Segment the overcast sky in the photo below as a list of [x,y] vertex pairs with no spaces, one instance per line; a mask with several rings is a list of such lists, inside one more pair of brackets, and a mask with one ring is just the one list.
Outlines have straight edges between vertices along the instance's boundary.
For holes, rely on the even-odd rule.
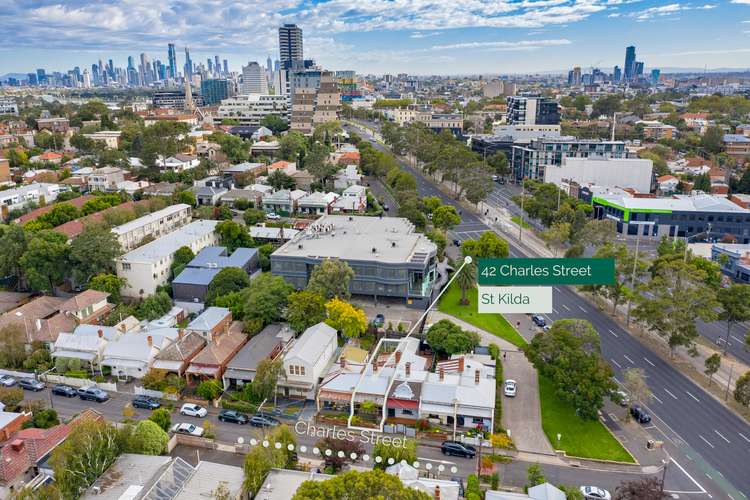
[[78,65],[83,69],[99,59],[114,59],[117,66],[125,66],[128,54],[137,59],[141,51],[165,63],[167,42],[176,42],[180,69],[184,63],[184,46],[189,46],[195,63],[215,54],[228,59],[233,70],[253,59],[265,64],[266,57],[278,58],[277,27],[284,22],[296,23],[303,28],[305,58],[313,58],[330,70],[353,69],[361,73],[462,74],[471,73],[518,73],[563,70],[578,64],[585,70],[596,65],[610,72],[613,64],[623,65],[625,45],[636,44],[638,57],[647,67],[750,68],[750,0],[731,0],[688,3],[628,0],[347,0],[313,1],[284,0],[244,1],[214,0],[57,0],[0,0],[0,73],[32,71],[39,66],[51,71],[63,71]]

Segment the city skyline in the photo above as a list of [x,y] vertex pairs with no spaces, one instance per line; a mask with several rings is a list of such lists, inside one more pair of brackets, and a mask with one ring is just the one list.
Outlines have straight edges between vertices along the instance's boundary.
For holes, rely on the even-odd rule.
[[[555,72],[572,66],[609,68],[622,62],[622,46],[638,45],[640,57],[652,67],[743,68],[742,55],[749,53],[750,3],[746,0],[718,3],[632,2],[621,0],[594,0],[590,2],[555,0],[516,3],[478,2],[470,7],[457,4],[401,5],[378,1],[356,9],[346,8],[337,1],[312,3],[295,1],[257,6],[243,6],[219,2],[213,11],[205,13],[205,20],[189,26],[181,20],[177,2],[154,5],[134,0],[126,9],[114,3],[97,7],[83,0],[65,6],[44,2],[32,9],[13,2],[0,17],[10,57],[0,57],[0,73],[29,73],[28,60],[53,72],[76,66],[85,67],[99,59],[114,59],[116,66],[125,66],[127,56],[143,53],[166,62],[167,43],[190,48],[193,61],[203,61],[217,53],[227,54],[234,72],[249,61],[278,57],[278,25],[296,22],[305,33],[305,57],[313,58],[326,67],[375,73],[448,74]],[[23,26],[23,30],[11,33],[9,26]],[[701,38],[690,35],[701,29]],[[442,72],[435,71],[436,65],[445,68]]]

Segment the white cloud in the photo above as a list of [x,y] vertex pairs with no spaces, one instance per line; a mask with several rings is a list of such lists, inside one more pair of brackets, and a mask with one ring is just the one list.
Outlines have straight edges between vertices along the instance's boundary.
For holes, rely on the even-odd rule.
[[419,39],[431,37],[440,35],[443,33],[438,31],[437,31],[435,32],[431,32],[427,33],[421,32],[415,32],[410,35],[410,38],[415,39]]
[[535,40],[513,41],[474,42],[468,42],[445,45],[436,45],[431,48],[434,50],[471,49],[490,49],[513,50],[535,50],[545,47],[567,45],[571,44],[571,41],[564,39],[556,40]]

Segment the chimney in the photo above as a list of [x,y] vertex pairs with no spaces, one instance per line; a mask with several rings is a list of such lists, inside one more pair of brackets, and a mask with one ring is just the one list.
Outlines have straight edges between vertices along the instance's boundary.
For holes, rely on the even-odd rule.
[[440,367],[439,370],[439,381],[442,382],[444,381],[445,372],[443,367]]
[[340,359],[340,368],[342,369],[346,368],[346,361],[344,357],[342,356]]
[[178,338],[183,338],[184,334],[184,329],[179,329],[178,332]]
[[102,329],[98,329],[97,332],[97,334],[99,338],[103,338],[103,331]]
[[147,342],[149,346],[152,346],[153,344],[153,338],[150,334],[148,337],[147,335]]
[[440,486],[438,485],[436,485],[434,491],[434,499],[436,500],[440,500],[441,496],[440,495]]
[[480,370],[478,369],[475,370],[475,375],[474,380],[475,378],[475,384],[478,385],[480,381]]
[[395,359],[397,365],[400,362],[401,358],[401,352],[402,351],[398,350],[395,353]]
[[411,364],[410,362],[406,362],[405,365],[405,373],[406,377],[408,377],[410,376],[411,368]]
[[459,359],[458,367],[458,371],[459,373],[463,373],[464,369],[464,366],[465,360],[463,356]]
[[372,363],[373,374],[374,373],[376,373],[378,369],[377,359],[374,359]]

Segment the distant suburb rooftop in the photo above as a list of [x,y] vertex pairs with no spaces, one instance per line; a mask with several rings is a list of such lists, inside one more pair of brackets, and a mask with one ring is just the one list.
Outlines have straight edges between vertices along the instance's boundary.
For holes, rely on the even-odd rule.
[[418,256],[420,262],[424,255],[434,253],[436,247],[427,237],[420,233],[416,233],[414,225],[405,218],[334,215],[324,215],[302,232],[286,243],[274,253],[279,256],[306,257],[319,259],[334,258],[346,260],[376,260],[382,262],[399,263],[409,261]]

